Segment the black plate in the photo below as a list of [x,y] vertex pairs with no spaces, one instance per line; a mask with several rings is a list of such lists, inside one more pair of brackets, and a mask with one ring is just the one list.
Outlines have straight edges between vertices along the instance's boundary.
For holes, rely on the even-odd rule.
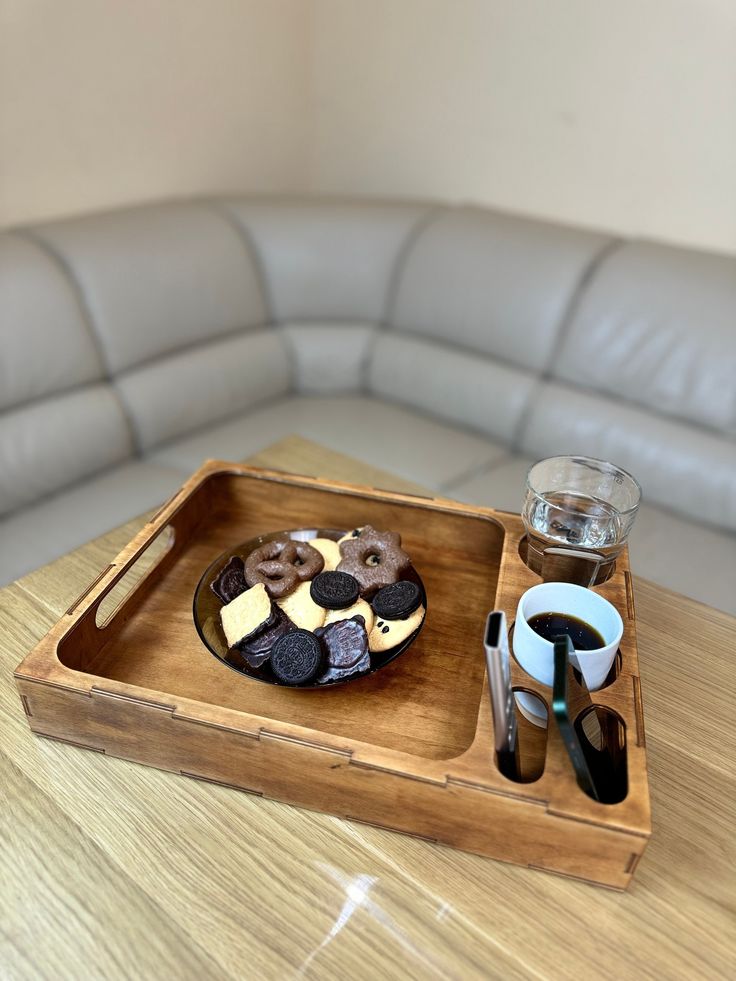
[[[286,535],[295,540],[306,541],[315,538],[328,538],[337,540],[345,535],[346,531],[331,529],[301,529],[275,532],[263,535],[223,552],[205,571],[195,591],[193,609],[194,622],[200,637],[207,648],[219,661],[240,674],[264,683],[303,690],[319,689],[352,682],[368,677],[393,661],[408,649],[420,633],[427,615],[415,632],[400,644],[384,652],[370,653],[371,670],[342,679],[333,680],[317,685],[289,686],[276,679],[272,672],[268,661],[259,668],[252,668],[236,648],[228,648],[220,620],[220,610],[223,604],[210,587],[231,557],[238,556],[244,559],[257,547],[276,538]],[[423,582],[412,566],[404,577],[417,583],[422,593],[422,605],[426,608],[426,594]]]

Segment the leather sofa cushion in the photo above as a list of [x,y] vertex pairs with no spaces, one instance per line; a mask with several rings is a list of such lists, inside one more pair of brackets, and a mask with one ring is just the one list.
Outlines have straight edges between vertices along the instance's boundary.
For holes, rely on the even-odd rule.
[[162,447],[149,457],[152,461],[190,471],[194,470],[208,457],[239,460],[290,434],[298,434],[434,489],[440,489],[445,482],[505,455],[504,447],[431,420],[415,412],[379,400],[355,396],[323,398],[285,398],[255,410],[241,418],[235,419]]
[[709,254],[650,243],[627,243],[605,258],[581,297],[554,364],[554,375],[577,385],[588,386],[677,417],[736,435],[736,258]]
[[290,370],[283,340],[273,328],[245,332],[161,358],[119,376],[117,387],[134,427],[139,448],[145,451],[163,442],[240,412],[264,400],[285,394],[290,386]]
[[78,300],[70,283],[51,257],[32,241],[15,234],[4,234],[0,239],[0,411],[102,378],[102,368],[90,328],[85,324]]
[[79,285],[93,327],[99,339],[108,370],[114,374],[155,357],[247,327],[262,325],[267,319],[259,277],[246,246],[230,223],[205,203],[174,203],[127,209],[38,226],[34,233],[55,251]]
[[448,495],[464,502],[489,506],[518,514],[522,507],[526,489],[526,475],[531,465],[536,461],[532,458],[509,454],[480,469],[475,473],[456,481],[452,481],[445,489]]
[[137,460],[112,469],[0,520],[0,583],[11,581],[152,508],[157,507],[171,496],[189,475],[175,469]]
[[335,394],[354,393],[364,388],[367,363],[371,353],[377,330],[373,325],[357,323],[332,323],[326,324],[290,323],[281,328],[294,368],[296,388],[299,392],[311,394]]
[[280,322],[292,320],[359,320],[377,322],[384,318],[388,292],[395,266],[403,246],[415,225],[431,209],[421,204],[367,202],[363,204],[332,199],[316,200],[236,200],[222,203],[249,236],[260,257],[268,287],[272,318]]
[[497,357],[523,367],[540,371],[547,365],[574,292],[610,239],[597,234],[474,208],[461,208],[440,213],[424,227],[408,251],[399,276],[395,302],[388,319],[392,327],[413,331]]
[[126,459],[132,452],[130,429],[117,400],[109,384],[93,384],[0,414],[0,514],[5,514]]
[[630,536],[630,560],[633,573],[709,605],[736,615],[736,535],[682,518],[665,510],[645,503],[641,508]]
[[537,458],[559,454],[580,453],[614,461],[634,474],[642,485],[645,499],[700,522],[712,523],[736,531],[736,443],[699,428],[663,418],[640,408],[551,382],[544,385],[535,399],[520,444],[522,451]]
[[369,369],[369,389],[378,395],[416,407],[449,421],[464,424],[495,439],[512,442],[535,383],[535,378],[530,373],[492,359],[414,336],[390,331],[379,333]]

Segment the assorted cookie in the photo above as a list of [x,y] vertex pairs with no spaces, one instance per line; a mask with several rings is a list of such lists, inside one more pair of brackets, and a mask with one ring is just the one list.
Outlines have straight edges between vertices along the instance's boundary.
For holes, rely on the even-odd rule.
[[[424,593],[413,572],[409,556],[402,548],[398,532],[380,531],[367,524],[354,529],[337,540],[322,537],[300,542],[284,533],[240,556],[231,556],[209,587],[221,603],[220,618],[225,640],[257,675],[290,686],[329,684],[368,673],[385,662],[385,654],[409,639],[420,627],[425,616]],[[379,660],[373,664],[371,654]]]
[[327,670],[318,680],[319,683],[342,680],[353,675],[364,673],[370,670],[370,659],[368,647],[368,639],[363,618],[358,615],[353,618],[338,620],[316,631],[316,635],[321,641],[325,649]]
[[320,670],[324,657],[322,647],[316,635],[306,630],[298,629],[280,638],[275,645],[271,654],[271,667],[275,677],[287,685],[300,685],[313,680]]
[[375,617],[374,611],[367,601],[359,598],[356,603],[346,609],[340,610],[328,610],[324,620],[325,627],[332,623],[336,622],[343,619],[351,619],[357,616],[361,616],[364,622],[366,633],[370,634],[374,623]]
[[321,573],[314,578],[310,587],[311,598],[319,605],[330,610],[343,610],[356,603],[360,595],[360,589],[358,581],[351,575],[344,572],[335,571]]
[[222,570],[210,588],[221,601],[226,604],[231,602],[248,588],[245,580],[244,565],[242,558],[234,555]]
[[340,549],[338,543],[331,539],[319,538],[308,541],[310,546],[320,552],[324,561],[323,571],[334,571],[341,559]]
[[368,639],[370,652],[384,652],[396,646],[406,640],[421,624],[425,615],[425,608],[421,606],[411,614],[403,618],[393,620],[376,617],[375,622]]
[[237,648],[251,667],[258,668],[270,657],[272,649],[279,639],[296,629],[295,625],[286,614],[279,607],[275,605],[271,621],[251,636],[242,640],[237,644]]
[[305,582],[299,584],[292,594],[275,601],[278,605],[289,618],[297,627],[312,631],[323,624],[327,612],[325,608],[315,603],[311,596],[311,583]]
[[378,590],[401,579],[411,566],[411,560],[402,548],[400,535],[395,532],[381,532],[368,525],[354,531],[349,537],[340,540],[341,560],[337,567],[337,571],[353,575],[359,584],[361,595],[370,596]]
[[398,620],[407,617],[420,607],[422,598],[420,589],[414,581],[402,580],[385,587],[376,594],[373,603],[373,608],[377,616],[390,620]]
[[294,541],[285,536],[266,543],[254,550],[245,560],[245,582],[250,587],[263,582],[271,598],[281,598],[292,592],[300,582],[311,580],[323,568],[324,560],[321,554],[306,542]]
[[273,617],[273,610],[271,601],[263,584],[258,584],[252,588],[243,592],[230,602],[223,606],[220,612],[222,626],[229,646],[233,647],[254,634],[260,629],[270,624]]

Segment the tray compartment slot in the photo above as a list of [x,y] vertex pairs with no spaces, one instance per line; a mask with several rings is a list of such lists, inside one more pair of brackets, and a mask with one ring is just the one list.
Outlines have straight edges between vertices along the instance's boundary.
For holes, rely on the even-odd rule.
[[[543,776],[546,763],[549,707],[537,692],[520,686],[513,686],[515,696],[514,704],[517,726],[517,751],[515,772],[502,769],[496,758],[496,765],[506,778],[521,784],[533,783]],[[535,712],[543,713],[544,725],[537,725],[528,720],[520,709],[516,693],[522,693],[534,701]]]
[[628,793],[627,753],[626,748],[626,725],[622,718],[609,707],[601,705],[594,705],[579,714],[574,723],[575,729],[586,757],[598,768],[605,759],[603,753],[607,754],[610,764],[610,777],[605,786],[601,802],[607,804],[617,804],[625,800]]

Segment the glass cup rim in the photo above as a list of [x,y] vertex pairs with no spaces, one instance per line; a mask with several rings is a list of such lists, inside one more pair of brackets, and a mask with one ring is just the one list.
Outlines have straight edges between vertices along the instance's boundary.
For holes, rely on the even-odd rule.
[[[643,493],[640,483],[630,472],[619,466],[608,461],[593,457],[575,454],[562,454],[538,460],[528,468],[526,476],[526,489],[540,500],[545,500],[544,495],[532,485],[530,478],[531,471],[537,466],[542,463],[565,460],[583,463],[592,463],[604,466],[611,472],[619,473],[628,479],[633,485],[638,493],[636,502],[628,508],[619,510],[619,515],[627,515],[636,511],[640,505]],[[572,509],[556,506],[561,511],[565,513],[574,513]]]

